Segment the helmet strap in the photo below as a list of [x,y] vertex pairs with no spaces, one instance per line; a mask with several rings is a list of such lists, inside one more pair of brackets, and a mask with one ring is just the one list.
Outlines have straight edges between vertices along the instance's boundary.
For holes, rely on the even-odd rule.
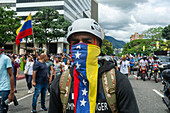
[[97,45],[97,41],[95,36],[95,45]]

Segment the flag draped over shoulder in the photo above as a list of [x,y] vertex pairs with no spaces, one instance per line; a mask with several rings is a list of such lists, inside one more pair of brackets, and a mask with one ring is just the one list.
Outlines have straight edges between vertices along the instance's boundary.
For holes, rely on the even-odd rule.
[[21,39],[27,36],[32,35],[33,35],[32,27],[31,20],[31,13],[30,13],[24,23],[18,28],[16,32],[17,36],[15,41],[18,46],[19,46],[19,43],[23,40]]

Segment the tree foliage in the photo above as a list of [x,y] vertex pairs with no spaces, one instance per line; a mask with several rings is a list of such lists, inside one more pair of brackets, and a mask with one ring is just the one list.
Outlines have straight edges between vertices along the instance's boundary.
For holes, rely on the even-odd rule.
[[17,36],[16,34],[16,30],[20,27],[21,23],[20,25],[21,18],[16,16],[18,14],[13,10],[11,10],[9,6],[4,6],[6,7],[0,7],[0,41],[3,45],[8,42],[15,42],[16,36]]
[[142,33],[145,38],[148,38],[154,40],[161,40],[162,38],[162,32],[163,28],[161,27],[157,27],[159,28],[151,28],[147,30]]
[[47,51],[49,47],[49,43],[52,41],[56,40],[57,40],[57,42],[60,37],[64,37],[67,32],[68,25],[69,26],[72,24],[69,21],[65,20],[63,16],[61,16],[55,9],[48,7],[44,7],[46,8],[39,9],[41,10],[37,12],[33,17],[33,29],[35,40],[38,43],[42,43],[47,44]]
[[162,37],[167,40],[170,40],[170,25],[169,25],[165,27],[162,32]]
[[[162,41],[164,40],[159,40],[159,48],[156,47],[156,41],[152,41],[152,39],[137,39],[139,40],[134,40],[128,43],[126,43],[123,49],[123,54],[132,54],[134,53],[139,54],[143,53],[145,55],[149,55],[155,51],[159,51],[166,50],[166,49],[168,46],[168,41],[166,42]],[[145,46],[145,51],[143,51],[143,46]]]
[[111,43],[107,40],[104,39],[103,42],[103,44],[101,48],[101,52],[106,55],[111,55],[113,52],[112,43]]

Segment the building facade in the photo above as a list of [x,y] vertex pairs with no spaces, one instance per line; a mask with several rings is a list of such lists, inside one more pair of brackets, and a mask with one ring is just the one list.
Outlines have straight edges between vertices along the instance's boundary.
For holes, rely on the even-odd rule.
[[13,10],[16,11],[16,0],[0,0],[0,7],[3,7],[7,5]]
[[113,53],[116,54],[122,53],[123,52],[123,48],[115,48]]
[[130,41],[138,39],[143,39],[143,35],[138,34],[138,33],[133,34],[135,35],[131,35],[130,40]]
[[[3,0],[5,1],[0,1],[0,5],[7,5],[11,6],[12,9],[17,12],[17,16],[23,17],[22,18],[22,22],[21,22],[22,24],[28,15],[29,15],[30,11],[32,15],[36,14],[40,9],[45,7],[49,7],[53,8],[59,12],[59,14],[64,16],[64,18],[72,23],[75,20],[81,18],[92,18],[98,21],[98,4],[96,0]],[[66,38],[63,37],[58,40],[58,42],[53,41],[50,45],[50,53],[60,53],[63,51],[67,53],[69,53],[69,45],[67,42]],[[17,53],[22,54],[24,51],[24,49],[21,49],[25,47],[25,41],[23,40],[20,45],[20,49],[18,49],[18,48],[15,44],[7,43],[8,46],[11,45],[13,49],[13,53]],[[44,44],[34,44],[34,47],[39,48],[41,47],[42,48],[46,51],[46,45]]]
[[37,12],[42,8],[46,7],[50,7],[56,9],[59,13],[60,14],[64,16],[68,21],[72,22],[77,19],[80,18],[87,17],[87,18],[91,17],[91,0],[16,0],[16,11],[19,17],[20,15],[24,21],[30,12],[31,12],[33,16],[36,12]]

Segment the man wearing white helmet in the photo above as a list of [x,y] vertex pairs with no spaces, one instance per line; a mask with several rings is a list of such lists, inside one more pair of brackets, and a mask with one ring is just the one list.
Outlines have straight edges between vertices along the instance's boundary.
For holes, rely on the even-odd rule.
[[71,26],[68,29],[67,39],[71,46],[71,54],[72,60],[74,64],[70,70],[66,70],[62,75],[57,77],[52,83],[51,87],[49,113],[81,113],[116,113],[120,112],[133,113],[137,113],[139,112],[135,97],[131,86],[129,81],[126,76],[125,76],[116,70],[112,62],[104,60],[98,61],[98,57],[100,53],[100,48],[102,44],[103,37],[103,33],[99,24],[92,19],[86,18],[82,18],[84,19],[79,19],[73,22]]

